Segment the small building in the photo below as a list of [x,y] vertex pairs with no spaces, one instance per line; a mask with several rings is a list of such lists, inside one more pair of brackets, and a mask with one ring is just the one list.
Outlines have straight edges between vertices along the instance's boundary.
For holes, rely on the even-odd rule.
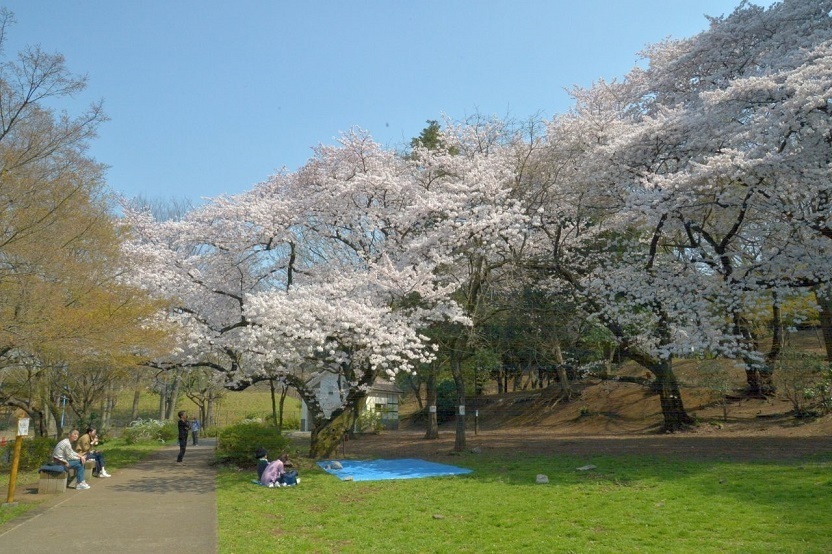
[[[399,419],[399,405],[402,392],[393,382],[381,378],[377,378],[368,392],[359,410],[359,419],[354,430],[358,432],[363,430],[358,428],[360,421],[368,416],[375,418],[381,428],[391,430],[398,429]],[[325,416],[329,417],[334,410],[338,408],[346,397],[346,391],[342,391],[340,384],[340,376],[334,373],[324,372],[310,379],[307,384],[312,390],[317,389],[317,397]],[[306,403],[302,401],[300,431],[312,431],[312,423]]]

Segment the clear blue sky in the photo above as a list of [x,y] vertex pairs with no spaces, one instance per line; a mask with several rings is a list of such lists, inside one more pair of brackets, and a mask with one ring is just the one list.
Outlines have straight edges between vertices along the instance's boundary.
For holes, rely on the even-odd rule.
[[245,191],[282,168],[295,170],[309,159],[316,144],[333,144],[340,133],[356,125],[369,131],[378,142],[394,148],[405,144],[441,113],[458,120],[474,113],[522,118],[566,112],[570,103],[564,88],[622,76],[637,62],[637,51],[666,37],[688,37],[708,28],[704,15],[730,14],[740,0],[292,0],[0,0],[0,4],[14,12],[17,23],[9,30],[6,57],[27,44],[40,44],[46,51],[63,53],[71,71],[89,76],[89,89],[67,108],[74,112],[100,98],[111,120],[103,125],[90,153],[108,167],[108,182],[113,189],[128,196],[142,195],[151,199],[211,197]]

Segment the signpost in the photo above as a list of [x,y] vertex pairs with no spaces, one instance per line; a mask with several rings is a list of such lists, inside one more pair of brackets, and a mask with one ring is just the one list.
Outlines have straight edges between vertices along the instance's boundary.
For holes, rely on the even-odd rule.
[[18,421],[18,426],[14,449],[10,474],[7,501],[3,506],[15,506],[14,498],[17,474],[18,470],[22,445],[24,437],[28,436],[30,418],[20,418]]

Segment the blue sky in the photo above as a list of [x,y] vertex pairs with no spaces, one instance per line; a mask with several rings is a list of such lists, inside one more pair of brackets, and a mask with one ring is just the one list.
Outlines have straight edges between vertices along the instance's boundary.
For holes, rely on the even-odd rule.
[[70,70],[90,78],[86,92],[65,106],[72,113],[101,98],[109,118],[90,148],[95,159],[109,166],[107,181],[117,193],[154,199],[211,197],[242,192],[284,167],[293,171],[310,159],[314,145],[334,143],[340,133],[354,126],[368,130],[377,142],[393,148],[405,145],[425,127],[426,121],[446,115],[458,120],[475,113],[522,118],[566,112],[571,102],[564,89],[624,75],[638,60],[637,51],[668,36],[682,39],[708,27],[704,15],[730,14],[740,0],[425,0],[414,2],[391,0],[141,0],[0,0],[0,4],[14,12],[17,22],[8,32],[5,57],[28,44],[64,54]]

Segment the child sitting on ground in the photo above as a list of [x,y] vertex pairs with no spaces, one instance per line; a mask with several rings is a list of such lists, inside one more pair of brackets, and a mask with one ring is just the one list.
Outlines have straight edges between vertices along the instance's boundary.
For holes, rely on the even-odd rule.
[[258,481],[260,481],[262,477],[264,471],[269,464],[267,457],[267,453],[266,449],[262,447],[257,447],[254,457],[258,459],[257,468]]
[[293,471],[287,472],[286,467],[288,463],[288,455],[284,453],[276,460],[268,464],[260,476],[260,483],[271,488],[275,487],[296,485],[299,482],[297,478],[297,472]]

